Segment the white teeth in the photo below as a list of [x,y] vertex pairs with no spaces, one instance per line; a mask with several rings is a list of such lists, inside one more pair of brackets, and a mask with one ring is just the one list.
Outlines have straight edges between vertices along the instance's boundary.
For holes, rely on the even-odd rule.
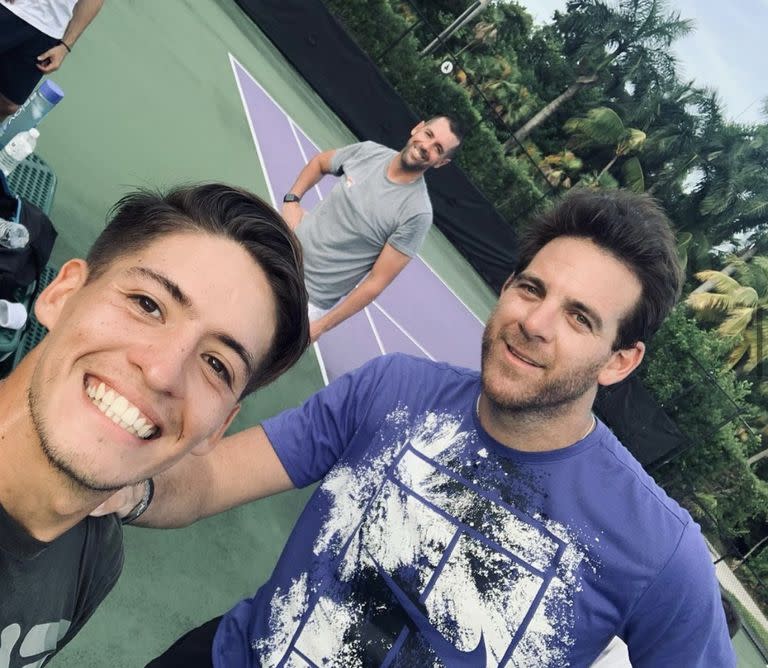
[[117,396],[111,407],[115,415],[121,418],[123,414],[127,409],[130,403],[122,396]]
[[139,410],[134,406],[129,406],[129,408],[123,413],[122,417],[122,421],[126,423],[126,425],[134,425],[135,420],[136,421],[140,414]]
[[130,433],[145,439],[157,431],[157,427],[141,413],[139,409],[122,396],[101,382],[98,386],[86,385],[86,392],[98,409],[114,422]]

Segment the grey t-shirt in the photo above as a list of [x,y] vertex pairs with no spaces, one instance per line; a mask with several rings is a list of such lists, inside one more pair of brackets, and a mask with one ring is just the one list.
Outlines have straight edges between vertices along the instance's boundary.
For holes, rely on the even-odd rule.
[[394,183],[387,178],[387,167],[397,152],[374,142],[364,142],[337,149],[332,160],[332,170],[336,175],[343,171],[339,181],[328,196],[312,211],[305,215],[296,231],[304,250],[305,278],[310,300],[316,306],[327,309],[351,291],[370,270],[387,242],[404,255],[412,256],[418,253],[432,221],[432,209],[424,178],[406,185]]

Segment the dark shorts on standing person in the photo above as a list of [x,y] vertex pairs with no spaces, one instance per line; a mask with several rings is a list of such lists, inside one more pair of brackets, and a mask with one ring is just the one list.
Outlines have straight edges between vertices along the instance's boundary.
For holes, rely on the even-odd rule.
[[37,57],[60,42],[58,39],[49,36],[35,28],[0,4],[0,93],[13,102],[19,105],[23,104],[44,74],[37,67]]

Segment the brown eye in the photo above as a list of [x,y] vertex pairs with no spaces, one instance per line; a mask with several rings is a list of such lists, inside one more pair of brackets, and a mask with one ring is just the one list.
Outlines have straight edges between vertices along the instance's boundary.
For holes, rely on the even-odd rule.
[[230,374],[224,363],[219,359],[212,355],[204,355],[204,359],[218,377],[219,376],[230,388],[232,384],[232,379]]
[[135,302],[143,312],[155,318],[160,318],[162,315],[160,308],[155,301],[145,295],[133,295],[129,298]]

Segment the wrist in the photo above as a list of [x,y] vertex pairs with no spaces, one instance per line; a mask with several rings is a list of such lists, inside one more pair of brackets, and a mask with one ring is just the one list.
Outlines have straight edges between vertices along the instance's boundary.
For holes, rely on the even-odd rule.
[[283,204],[299,204],[301,200],[301,196],[296,194],[297,193],[289,192],[284,195],[283,200]]
[[72,45],[69,44],[62,39],[60,39],[58,43],[60,44],[58,45],[64,46],[68,53],[71,53],[72,49]]

